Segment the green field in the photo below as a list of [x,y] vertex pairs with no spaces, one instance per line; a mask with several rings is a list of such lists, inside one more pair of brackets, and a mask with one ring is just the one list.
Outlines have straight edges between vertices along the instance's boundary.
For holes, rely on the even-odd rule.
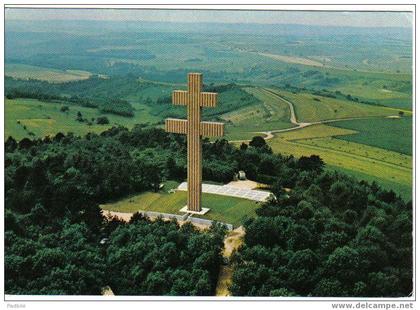
[[[350,117],[369,117],[369,119],[358,119],[335,122],[330,126],[319,124],[288,132],[276,134],[274,138],[268,142],[274,151],[299,157],[317,154],[326,162],[327,168],[341,171],[361,179],[377,182],[386,188],[395,190],[406,199],[411,199],[412,183],[412,159],[411,155],[412,137],[412,117],[394,118],[380,117],[386,115],[398,115],[398,109],[368,105],[342,100],[317,96],[307,93],[300,93],[294,94],[290,92],[275,90],[294,105],[297,118],[302,121],[318,121],[328,119],[337,119]],[[245,123],[242,132],[236,131],[230,132],[228,137],[233,140],[250,139],[245,130],[252,128],[255,132],[276,129],[267,119],[269,113],[262,109],[263,104],[257,107],[251,107],[230,113],[226,119],[236,124]],[[268,109],[277,108],[275,114],[289,117],[287,104],[277,96],[265,91],[261,88],[248,88],[247,91],[252,91],[254,95],[262,101]],[[406,111],[405,115],[410,115],[411,111]],[[284,128],[292,126],[289,122]],[[316,101],[312,98],[317,98],[322,101]],[[255,123],[260,126],[254,128]]]
[[346,74],[343,71],[337,74],[346,79],[345,82],[340,83],[331,88],[330,90],[339,91],[346,95],[350,94],[360,99],[369,101],[395,108],[412,110],[412,93],[411,74],[389,74],[370,72],[353,72]]
[[[290,108],[284,98],[293,104],[298,123],[353,118],[369,118],[335,122],[327,125],[315,125],[293,131],[278,134],[268,142],[275,151],[296,156],[318,154],[324,159],[329,169],[334,168],[367,180],[376,180],[388,188],[393,188],[402,193],[411,193],[412,149],[412,58],[412,35],[408,29],[389,29],[383,32],[374,30],[340,29],[346,34],[337,34],[335,27],[322,27],[309,36],[294,26],[280,31],[271,25],[261,25],[244,33],[241,25],[229,25],[229,31],[215,24],[211,29],[201,28],[199,24],[186,25],[174,31],[173,24],[156,24],[156,28],[141,32],[124,23],[116,28],[92,22],[74,27],[63,23],[60,31],[72,33],[72,41],[66,36],[55,36],[52,31],[57,31],[55,22],[27,22],[28,27],[19,23],[8,27],[6,38],[6,75],[24,79],[37,79],[57,83],[44,86],[45,90],[63,96],[79,96],[104,99],[115,98],[129,101],[135,110],[133,118],[105,114],[112,124],[106,125],[87,124],[76,121],[77,110],[88,120],[104,115],[96,109],[71,106],[68,113],[59,112],[62,104],[23,99],[5,100],[5,136],[13,135],[18,140],[24,137],[41,137],[59,132],[71,132],[82,135],[92,131],[99,132],[117,124],[130,128],[137,123],[148,123],[155,126],[161,126],[163,119],[169,117],[186,118],[185,107],[174,107],[168,100],[173,89],[185,89],[187,72],[203,72],[205,87],[234,86],[219,92],[217,108],[203,109],[203,120],[223,121],[225,125],[225,137],[229,140],[246,140],[269,131],[294,127],[290,120]],[[385,116],[397,116],[401,110],[405,113],[403,119],[386,119]],[[102,73],[106,79],[86,79],[92,74]],[[8,88],[13,89],[15,83],[9,81]],[[83,80],[74,84],[61,82]],[[373,104],[364,104],[355,101],[365,101]],[[25,90],[32,90],[29,82]],[[322,93],[327,96],[313,95]]]
[[[89,132],[94,132],[99,133],[115,125],[121,125],[130,128],[139,123],[153,123],[159,120],[148,112],[149,107],[145,106],[137,106],[134,117],[125,117],[112,114],[106,114],[102,113],[96,109],[77,106],[70,106],[68,112],[61,112],[60,108],[66,104],[44,102],[31,99],[15,99],[13,100],[5,99],[5,138],[12,135],[15,139],[19,140],[25,137],[32,137],[29,133],[33,133],[35,137],[43,137],[49,135],[54,135],[59,132],[65,133],[72,132],[77,135],[83,135]],[[82,113],[83,117],[89,120],[102,116],[106,116],[109,120],[111,124],[103,125],[98,125],[94,122],[90,126],[86,123],[81,123],[76,120],[76,115],[79,110]],[[23,127],[26,126],[26,131]]]
[[[412,168],[410,152],[411,146],[411,117],[405,117],[400,119],[372,118],[368,120],[360,120],[342,121],[334,123],[335,127],[324,125],[315,125],[294,131],[277,134],[269,143],[276,152],[298,156],[320,155],[329,167],[334,167],[347,171],[351,174],[374,180],[388,188],[394,188],[407,197],[407,193],[411,193],[412,183],[411,172]],[[76,114],[79,110],[84,118],[91,119],[104,115],[96,109],[72,106],[68,112],[59,111],[63,104],[46,102],[28,99],[5,99],[6,122],[5,131],[5,137],[12,135],[18,140],[24,137],[54,135],[59,132],[72,132],[78,135],[83,135],[89,132],[100,132],[114,125],[119,124],[129,128],[138,123],[156,123],[162,119],[158,116],[153,116],[149,106],[136,102],[135,107],[135,116],[130,118],[109,114],[104,114],[111,120],[109,125],[101,125],[81,123],[76,120]],[[227,126],[227,137],[233,140],[248,139],[262,131],[282,128],[281,123],[287,128],[292,124],[282,121],[288,117],[287,104],[276,96],[257,88],[252,88],[252,94],[262,102],[257,105],[253,105],[223,115],[230,120]],[[219,220],[217,213],[217,209],[213,208],[212,216]],[[267,120],[274,115],[282,115],[276,119]],[[274,114],[269,114],[270,109],[275,110]],[[232,128],[232,123],[238,125]]]
[[295,109],[296,117],[299,122],[315,122],[324,120],[335,119],[358,117],[385,116],[398,114],[398,112],[385,107],[382,107],[357,103],[346,100],[313,95],[308,93],[299,93],[295,94],[291,92],[283,90],[273,90],[279,95],[293,103]]
[[342,128],[338,128],[331,126],[323,124],[317,124],[311,126],[300,129],[287,132],[281,133],[276,134],[275,137],[284,139],[288,141],[309,139],[330,137],[334,137],[347,135],[352,134],[357,132],[351,130]]
[[297,156],[309,156],[313,154],[319,155],[329,167],[333,166],[348,171],[352,171],[354,176],[369,176],[370,180],[375,180],[380,184],[388,188],[397,189],[391,185],[399,184],[400,192],[406,198],[411,198],[406,194],[411,192],[412,186],[412,157],[407,155],[375,147],[343,140],[339,139],[355,132],[351,130],[324,125],[314,125],[299,130],[277,134],[268,142],[275,152]]
[[46,81],[54,83],[61,83],[71,81],[88,79],[92,75],[90,72],[79,70],[62,70],[50,68],[20,64],[5,64],[5,75],[15,78],[24,79],[34,79]]
[[390,83],[385,82],[381,85],[383,81],[375,81],[368,84],[364,84],[367,82],[360,81],[353,84],[337,87],[336,90],[338,90],[345,94],[352,94],[356,96],[362,100],[367,100],[391,107],[403,109],[412,109],[412,98],[410,93],[404,92],[396,90],[391,90],[383,87]]
[[379,178],[368,173],[364,173],[356,170],[347,169],[345,168],[327,164],[325,169],[332,171],[337,171],[346,174],[355,178],[359,180],[363,180],[369,182],[375,182],[380,185],[385,189],[392,190],[398,194],[407,201],[413,199],[413,187],[403,184],[387,179]]
[[[166,182],[164,188],[158,192],[147,192],[129,197],[116,202],[101,205],[101,209],[119,212],[123,212],[150,211],[174,214],[183,214],[178,211],[187,204],[187,192],[183,191],[177,191],[174,193],[168,193],[169,189],[177,187],[178,183],[174,182]],[[241,225],[243,219],[256,216],[255,211],[260,205],[254,201],[232,197],[203,193],[202,202],[204,208],[211,208],[208,213],[199,217],[231,224],[237,226]]]
[[[316,85],[314,83],[316,79],[324,78],[323,86],[315,88],[325,88],[334,91],[339,91],[345,95],[349,94],[360,99],[364,99],[378,103],[388,105],[392,107],[398,107],[411,109],[412,101],[412,82],[411,68],[404,73],[390,72],[381,72],[366,70],[361,71],[357,70],[340,69],[328,67],[316,68],[317,74],[305,78],[301,85],[302,86]],[[326,83],[325,78],[330,78],[335,80],[331,83]]]
[[226,129],[226,138],[232,140],[249,139],[254,136],[259,132],[272,130],[289,128],[294,126],[296,126],[290,123],[290,110],[287,104],[277,96],[276,96],[262,88],[254,87],[246,87],[244,90],[256,97],[260,102],[257,104],[253,105],[224,114],[220,117],[227,122]]
[[363,120],[342,121],[334,123],[334,126],[354,130],[358,132],[358,133],[350,135],[340,136],[339,139],[377,147],[409,155],[412,155],[412,117],[405,117],[401,118],[382,118]]

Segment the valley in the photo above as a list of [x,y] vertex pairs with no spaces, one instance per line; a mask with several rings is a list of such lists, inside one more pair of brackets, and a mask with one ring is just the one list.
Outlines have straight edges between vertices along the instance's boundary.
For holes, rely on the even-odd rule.
[[[185,89],[184,75],[192,69],[204,72],[206,76],[206,89],[220,93],[217,109],[205,109],[203,119],[226,122],[226,139],[238,145],[257,135],[265,137],[275,152],[297,156],[320,155],[330,169],[346,172],[360,179],[374,180],[387,188],[393,188],[406,198],[410,198],[412,181],[412,134],[411,78],[408,58],[399,58],[395,55],[405,55],[408,40],[403,34],[399,45],[386,40],[368,43],[361,32],[356,33],[366,46],[367,55],[352,63],[336,51],[344,52],[346,43],[333,34],[336,44],[332,48],[325,39],[317,41],[299,33],[287,36],[274,34],[249,37],[234,28],[224,36],[208,29],[209,42],[200,46],[199,34],[190,29],[186,38],[182,32],[166,32],[157,37],[148,32],[140,33],[133,32],[130,40],[116,40],[118,33],[104,29],[108,36],[100,40],[86,28],[67,42],[67,57],[57,56],[66,31],[56,32],[49,50],[44,51],[37,44],[43,33],[24,33],[25,42],[16,35],[22,31],[10,32],[8,38],[8,51],[16,45],[28,47],[27,51],[6,59],[6,92],[12,94],[5,101],[6,120],[5,137],[12,136],[17,139],[53,136],[59,132],[72,132],[76,135],[85,135],[90,132],[99,133],[113,126],[132,128],[135,124],[162,128],[165,117],[183,117],[185,108],[170,105],[170,94],[175,89]],[[356,29],[343,29],[342,36],[353,36]],[[387,52],[379,55],[375,50],[382,43]],[[55,57],[57,61],[39,57],[44,52]],[[107,117],[107,124],[97,124],[98,117]],[[121,106],[108,109],[114,101],[122,101]],[[271,40],[273,44],[267,46],[265,39]],[[82,48],[76,53],[76,44]]]
[[172,298],[223,296],[304,299],[341,298],[413,298],[414,156],[413,34],[416,9],[411,12],[294,10],[167,9],[72,7],[16,7],[5,7],[4,91],[4,188],[5,298],[79,297],[125,300]]

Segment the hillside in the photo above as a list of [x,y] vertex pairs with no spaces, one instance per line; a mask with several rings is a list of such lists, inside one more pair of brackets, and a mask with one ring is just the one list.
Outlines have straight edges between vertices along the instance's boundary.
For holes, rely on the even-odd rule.
[[[190,224],[180,226],[176,222],[151,221],[138,215],[129,223],[102,216],[99,204],[118,209],[129,204],[126,196],[139,194],[138,207],[155,207],[167,201],[167,207],[174,208],[177,203],[168,201],[184,198],[156,192],[164,179],[184,179],[186,175],[185,140],[157,129],[136,126],[130,131],[122,127],[110,129],[99,135],[91,134],[84,138],[59,134],[49,139],[15,141],[9,138],[6,143],[6,206],[5,258],[6,294],[80,295],[99,295],[103,287],[110,286],[113,292],[120,295],[145,295],[208,296],[214,294],[222,259],[221,254],[225,230],[215,224],[210,230],[198,231]],[[407,296],[412,290],[411,239],[411,203],[406,203],[393,192],[385,190],[373,183],[360,182],[343,174],[326,172],[322,160],[316,156],[296,158],[274,154],[266,145],[248,145],[239,149],[221,141],[215,143],[204,142],[205,179],[217,182],[227,182],[238,168],[246,170],[249,177],[269,185],[278,199],[252,209],[254,216],[239,218],[232,200],[204,198],[217,212],[217,221],[235,220],[246,226],[245,246],[232,256],[233,277],[232,294],[242,296],[385,296]],[[350,283],[341,273],[352,274]],[[300,279],[295,274],[312,275]],[[292,189],[286,195],[285,187]],[[246,205],[238,205],[242,211]],[[264,285],[269,278],[270,286]]]
[[[145,123],[156,126],[160,126],[165,118],[170,117],[185,118],[185,107],[173,106],[171,100],[171,93],[173,89],[184,89],[184,85],[171,85],[141,81],[131,76],[110,78],[92,77],[85,80],[55,83],[37,80],[29,80],[6,78],[6,95],[5,108],[7,115],[6,137],[12,136],[18,139],[25,137],[42,137],[60,132],[67,133],[84,134],[90,131],[95,132],[100,132],[114,125],[121,125],[131,128],[134,124]],[[218,119],[221,115],[244,108],[258,105],[260,100],[240,87],[234,84],[215,85],[211,84],[205,86],[207,91],[215,91],[219,93],[217,108],[203,109],[203,120]],[[97,126],[95,122],[99,116],[107,116],[109,124]],[[77,119],[77,112],[81,113],[82,117]],[[65,107],[65,112],[60,110]]]
[[396,112],[385,107],[376,106],[354,102],[347,100],[316,95],[310,93],[302,92],[296,94],[288,91],[272,90],[275,93],[281,97],[293,103],[296,111],[298,122],[316,122],[321,121],[357,117],[380,116],[386,116],[396,114]]
[[[4,176],[4,283],[6,299],[34,295],[38,298],[85,295],[101,299],[105,291],[123,297],[177,300],[194,296],[270,297],[321,298],[414,298],[413,226],[414,178],[413,36],[415,12],[307,11],[265,10],[263,6],[257,10],[227,10],[101,9],[7,7],[5,11]],[[172,104],[173,90],[187,90],[187,74],[195,72],[203,74],[203,92],[217,92],[217,106],[200,108],[201,120],[224,122],[224,136],[208,138],[201,127],[202,141],[187,150],[187,136],[164,132],[165,118],[185,118],[197,110]],[[203,188],[201,207],[210,209],[204,214],[183,213],[180,209],[187,205],[187,174],[197,180],[197,171],[187,171],[190,149],[201,149]],[[255,188],[264,192],[250,191],[244,187]]]

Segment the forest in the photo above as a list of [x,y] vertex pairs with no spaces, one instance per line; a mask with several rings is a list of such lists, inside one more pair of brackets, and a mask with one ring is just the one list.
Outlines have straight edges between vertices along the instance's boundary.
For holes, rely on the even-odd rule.
[[405,203],[392,192],[384,192],[376,184],[358,183],[346,176],[341,174],[313,170],[303,172],[296,178],[290,193],[283,191],[288,180],[278,179],[274,185],[277,198],[257,210],[258,216],[255,220],[248,220],[245,224],[246,233],[244,246],[234,257],[235,266],[231,291],[234,296],[275,296],[372,297],[406,297],[412,293],[412,203]]
[[[5,179],[5,293],[10,294],[59,295],[100,295],[105,286],[118,295],[214,296],[219,269],[227,262],[233,271],[230,294],[234,296],[265,296],[406,297],[413,292],[413,224],[412,175],[413,28],[407,11],[400,27],[362,27],[307,25],[276,23],[272,24],[252,23],[253,16],[237,23],[216,22],[154,22],[121,20],[56,18],[24,19],[15,18],[12,7],[5,14]],[[102,214],[100,205],[130,199],[132,195],[157,194],[161,183],[186,181],[186,137],[167,133],[160,128],[165,117],[185,118],[185,107],[173,106],[170,93],[175,89],[186,89],[186,77],[189,72],[202,72],[205,81],[204,90],[219,93],[216,108],[202,110],[203,120],[219,120],[226,124],[226,139],[251,142],[234,145],[225,140],[203,140],[203,181],[227,184],[239,170],[244,170],[248,179],[266,184],[276,197],[261,205],[255,205],[256,212],[242,222],[245,232],[244,243],[227,261],[221,256],[226,229],[217,223],[204,232],[188,224],[148,219],[136,214],[128,223]],[[295,107],[297,122],[317,122],[345,117],[370,118],[310,126],[294,132],[278,133],[269,141],[253,135],[290,128],[291,109],[284,98]],[[233,20],[241,20],[234,11],[228,11]]]
[[[218,120],[220,115],[248,106],[262,102],[260,100],[248,92],[244,91],[240,86],[234,83],[214,85],[213,82],[207,85],[203,85],[203,92],[214,92],[218,94],[217,104],[216,107],[209,109],[202,109],[202,116],[207,119]],[[158,97],[155,102],[149,97],[143,102],[150,107],[152,115],[160,116],[166,118],[166,117],[185,118],[185,107],[174,105],[172,105],[172,97],[169,95]]]
[[[110,86],[105,80],[96,76],[85,81],[69,82],[60,84],[50,83],[45,81],[16,79],[8,77],[4,78],[6,87],[5,96],[8,99],[23,98],[29,98],[49,102],[56,102],[94,108],[98,108],[101,112],[114,114],[129,117],[134,116],[134,108],[129,102],[117,96],[114,91],[104,92],[88,92],[87,89],[91,89],[94,85],[100,84],[101,85],[105,84],[105,87]],[[85,95],[80,95],[81,92]],[[112,84],[117,87],[118,85]]]
[[[18,79],[10,77],[5,77],[5,95],[7,99],[26,98],[36,99],[47,102],[55,102],[99,109],[102,113],[110,113],[133,118],[135,109],[125,98],[137,98],[133,101],[149,106],[153,115],[163,118],[170,117],[183,117],[185,113],[185,107],[176,106],[172,105],[171,91],[173,87],[156,85],[150,82],[140,82],[137,77],[131,74],[107,77],[92,76],[88,79],[61,83],[52,83],[44,81],[29,79]],[[217,116],[258,102],[259,100],[233,83],[215,85],[211,83],[203,86],[203,91],[219,92],[219,104],[213,109],[203,109],[203,116],[208,118],[217,119]],[[154,92],[159,94],[166,93],[165,95],[157,95],[156,99],[149,96],[143,97],[143,93],[149,88],[158,88]]]
[[[35,140],[23,139],[18,143],[12,138],[7,139],[6,180],[6,228],[5,237],[6,293],[11,294],[84,295],[89,294],[98,295],[104,286],[110,285],[115,293],[129,295],[212,295],[217,279],[224,228],[216,225],[207,232],[200,233],[193,226],[159,221],[152,222],[139,216],[135,217],[130,224],[124,224],[115,218],[107,219],[102,216],[98,204],[130,193],[153,189],[164,177],[160,164],[165,166],[171,150],[177,149],[181,141],[167,135],[162,130],[142,129],[139,125],[131,132],[121,128],[115,128],[98,136],[91,134],[83,138],[60,134],[51,139]],[[157,152],[162,145],[166,145],[166,153]],[[158,160],[148,157],[154,154],[162,156]],[[100,244],[105,237],[109,242]]]
[[[98,204],[148,190],[157,190],[159,183],[166,179],[184,180],[186,176],[186,138],[143,125],[137,125],[131,130],[121,127],[114,127],[99,134],[91,133],[83,137],[60,133],[43,139],[23,139],[18,142],[9,136],[5,144],[5,269],[7,294],[100,294],[102,288],[109,285],[116,294],[137,295],[213,295],[221,260],[221,252],[225,230],[219,224],[202,233],[188,225],[180,226],[174,222],[154,221],[136,215],[127,225],[114,218],[105,218],[100,211]],[[205,139],[203,145],[203,180],[228,182],[237,170],[246,170],[248,178],[269,184],[277,198],[260,207],[257,218],[244,221],[246,231],[245,244],[234,256],[234,272],[231,293],[236,296],[408,296],[412,289],[412,202],[405,202],[392,191],[383,190],[374,183],[359,181],[341,174],[324,171],[323,161],[317,156],[297,158],[275,154],[261,137],[254,137],[251,142],[237,148],[222,139],[212,143]]]

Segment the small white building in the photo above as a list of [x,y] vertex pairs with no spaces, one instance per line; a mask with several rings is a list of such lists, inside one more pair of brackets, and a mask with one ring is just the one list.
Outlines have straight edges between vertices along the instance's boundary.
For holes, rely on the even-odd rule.
[[244,171],[240,170],[238,173],[238,180],[246,180],[246,175]]

